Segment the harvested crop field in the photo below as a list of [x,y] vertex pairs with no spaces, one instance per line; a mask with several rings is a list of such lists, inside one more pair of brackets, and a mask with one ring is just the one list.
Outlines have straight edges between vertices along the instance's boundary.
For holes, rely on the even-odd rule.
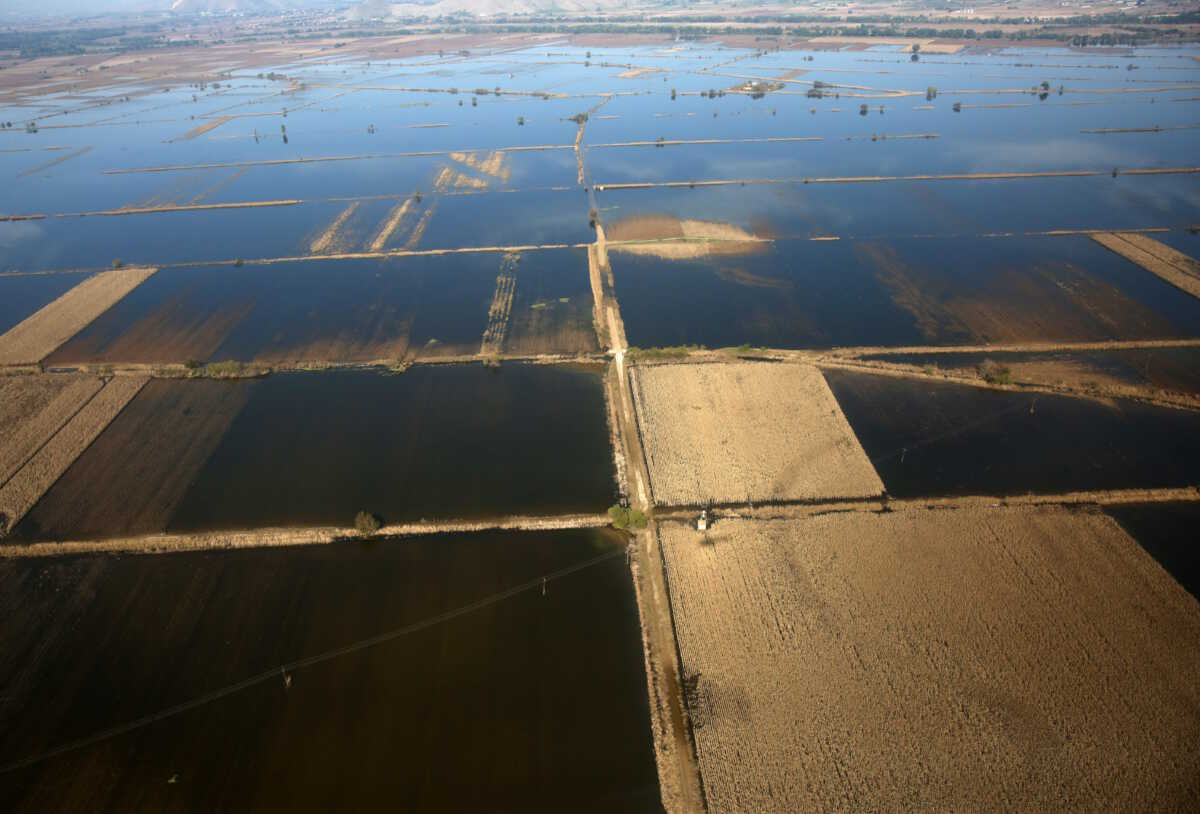
[[1130,488],[1182,487],[1200,482],[1200,412],[1156,406],[1120,399],[1095,399],[999,390],[945,382],[827,369],[824,375],[847,419],[892,497],[1045,493]]
[[14,528],[42,496],[121,411],[147,381],[142,378],[120,377],[111,380],[96,393],[31,456],[0,488],[0,532]]
[[875,496],[884,489],[818,369],[802,365],[753,363],[636,366],[631,373],[635,405],[656,505],[684,505]]
[[0,364],[31,364],[39,362],[107,310],[155,272],[155,268],[120,268],[98,274],[86,279],[11,329],[0,337]]
[[[0,562],[0,611],[8,622],[0,632],[0,693],[5,698],[0,763],[15,761],[271,671],[267,680],[143,728],[2,776],[0,807],[9,812],[376,810],[443,811],[520,810],[660,811],[637,611],[622,542],[611,530],[561,530],[552,532],[493,532],[322,546],[178,554],[77,556]],[[277,667],[391,633],[386,641],[282,672]],[[549,582],[543,594],[540,577],[583,566]]]
[[28,513],[14,534],[22,538],[59,539],[68,535],[86,538],[134,535],[165,531],[167,524],[184,495],[244,405],[256,380],[223,381],[203,380],[154,380],[148,383]]
[[795,521],[721,521],[706,535],[678,523],[661,524],[660,531],[707,803],[711,811],[884,810],[1194,810],[1200,801],[1200,684],[1200,605],[1105,514],[1050,509],[991,509],[828,514]]
[[1200,298],[1200,264],[1197,260],[1147,236],[1135,233],[1098,233],[1092,235],[1093,240],[1134,262],[1180,289]]
[[43,444],[50,438],[103,387],[104,382],[97,377],[65,375],[5,376],[0,382],[0,426],[6,429],[0,437],[0,485],[6,483]]
[[604,228],[608,251],[671,259],[691,259],[710,256],[734,256],[764,251],[770,241],[733,224],[699,220],[681,219],[669,216],[639,216],[613,222]]

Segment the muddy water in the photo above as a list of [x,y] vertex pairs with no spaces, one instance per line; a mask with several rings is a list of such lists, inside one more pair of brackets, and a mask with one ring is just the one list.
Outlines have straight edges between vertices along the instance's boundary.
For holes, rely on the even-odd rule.
[[417,366],[398,376],[359,371],[273,375],[255,384],[248,400],[182,500],[168,527],[177,531],[288,525],[350,524],[358,510],[372,511],[388,521],[601,511],[614,501],[615,487],[600,370],[505,363],[498,371],[479,365]]
[[831,370],[825,370],[826,378],[860,442],[882,478],[889,494],[898,497],[949,495],[1046,493],[1062,491],[1186,486],[1200,482],[1200,413],[1153,407],[1126,401],[1108,402],[991,390],[982,388]]
[[[13,561],[0,563],[0,605],[9,623],[0,628],[0,644],[7,656],[0,664],[0,765],[9,763],[204,695],[283,664],[421,623],[526,583],[533,588],[376,645],[289,672],[290,686],[281,675],[157,723],[0,777],[0,806],[6,810],[75,812],[285,810],[532,810],[659,811],[637,610],[621,544],[610,531],[560,531],[466,535],[288,549]],[[609,558],[540,587],[540,576],[611,554]]]
[[1160,503],[1156,504],[1139,504],[1111,507],[1106,510],[1141,546],[1191,594],[1200,600],[1200,547],[1197,543],[1196,529],[1200,523],[1200,503]]

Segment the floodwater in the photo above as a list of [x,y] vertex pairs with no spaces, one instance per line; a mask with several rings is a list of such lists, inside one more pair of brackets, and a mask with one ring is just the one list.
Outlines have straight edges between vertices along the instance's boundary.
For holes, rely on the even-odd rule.
[[479,365],[419,365],[398,376],[372,369],[278,374],[250,381],[162,380],[142,391],[17,526],[16,536],[26,539],[86,538],[165,531],[199,531],[280,526],[350,525],[358,511],[371,511],[386,522],[603,512],[617,497],[600,368],[504,363],[498,370]]
[[[1194,175],[1130,175],[1129,169],[1188,167],[1194,162],[1200,48],[1099,49],[973,47],[951,54],[925,54],[915,63],[898,46],[767,52],[694,43],[581,48],[566,45],[377,60],[303,61],[256,71],[234,71],[216,88],[123,86],[48,97],[0,116],[39,123],[38,133],[5,129],[0,213],[46,214],[45,220],[0,222],[0,269],[18,271],[107,268],[115,260],[156,266],[306,256],[326,229],[357,204],[326,253],[368,250],[396,204],[420,192],[422,199],[382,248],[414,250],[591,242],[591,207],[604,224],[650,214],[738,225],[777,241],[760,255],[699,261],[636,259],[613,253],[614,274],[630,342],[642,346],[768,344],[786,347],[1002,340],[1005,329],[1030,340],[1195,335],[1200,307],[1160,280],[1081,237],[1032,238],[1025,233],[1067,229],[1167,227],[1162,241],[1195,253],[1187,228],[1200,221],[1200,197]],[[805,178],[1060,170],[1098,172],[1089,177],[805,184]],[[402,329],[383,325],[397,292],[381,279],[375,297],[351,259],[329,262],[346,274],[356,324],[367,301],[384,303],[364,323],[394,335]],[[298,199],[292,206],[81,217],[74,214],[127,207],[189,206]],[[293,296],[280,293],[280,315],[264,319],[285,342],[308,342],[307,317],[282,314]],[[782,183],[683,188],[607,189],[606,183],[763,179]],[[417,305],[479,298],[451,274],[441,293],[424,286]],[[755,77],[782,85],[761,99],[728,90]],[[589,114],[577,157],[578,114]],[[807,243],[809,237],[839,237],[840,245]],[[1014,313],[1032,300],[1039,309],[1015,320]],[[581,251],[569,274],[587,274]],[[223,354],[251,353],[250,341]]]
[[1129,488],[1183,487],[1200,482],[1200,413],[1119,400],[1109,402],[1009,391],[828,369],[824,375],[857,437],[892,497],[1042,493]]
[[1105,509],[1139,544],[1193,596],[1200,600],[1200,548],[1197,544],[1196,530],[1200,520],[1200,504],[1191,502],[1173,503],[1134,504],[1113,506]]
[[64,275],[0,277],[0,334],[5,332],[85,279],[85,275]]
[[629,343],[643,347],[695,344],[716,347],[747,345],[802,348],[857,345],[880,346],[1042,341],[1081,341],[1192,337],[1200,324],[1200,302],[1084,236],[1054,237],[973,238],[810,241],[778,239],[754,253],[672,261],[609,250],[615,284]]
[[[132,731],[0,776],[0,806],[5,810],[78,812],[300,810],[660,810],[637,612],[622,540],[610,530],[527,533],[499,532],[280,549],[19,560],[0,563],[0,604],[7,622],[0,630],[5,658],[0,666],[0,765],[18,761],[265,674],[266,679]],[[277,667],[384,636],[381,642],[281,671]],[[581,570],[541,583],[541,576],[582,565]]]

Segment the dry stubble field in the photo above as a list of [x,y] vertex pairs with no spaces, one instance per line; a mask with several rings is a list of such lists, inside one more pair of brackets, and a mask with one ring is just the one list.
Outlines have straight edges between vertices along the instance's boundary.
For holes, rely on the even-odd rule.
[[866,497],[882,494],[883,486],[818,369],[804,365],[749,363],[638,366],[632,372],[633,391],[656,505],[697,505],[749,501]]
[[879,810],[1198,810],[1200,794],[1200,605],[1107,516],[1052,507],[828,514],[795,521],[722,521],[706,536],[678,522],[660,525],[684,672],[695,685],[688,693],[707,802],[712,811]]

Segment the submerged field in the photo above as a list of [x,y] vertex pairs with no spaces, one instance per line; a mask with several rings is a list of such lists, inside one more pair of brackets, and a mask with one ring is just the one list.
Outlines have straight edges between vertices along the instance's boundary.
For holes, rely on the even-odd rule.
[[839,404],[890,495],[900,497],[1039,493],[1194,485],[1200,477],[1200,413],[1174,409],[1121,400],[1104,401],[1043,394],[999,391],[959,384],[901,378],[833,369],[824,374]]
[[[489,810],[1174,809],[1200,808],[1198,609],[1190,539],[1200,468],[1198,107],[1200,52],[1195,46],[1093,48],[929,38],[919,54],[892,41],[804,40],[763,30],[763,36],[708,40],[528,33],[239,38],[207,47],[13,60],[1,80],[0,234],[0,650],[0,808],[19,811],[321,809]],[[123,733],[112,728],[195,698],[205,702]],[[16,763],[99,731],[104,738],[32,765]],[[690,530],[700,506],[714,510],[710,535]]]
[[[273,673],[268,679],[137,730],[0,776],[0,804],[8,811],[242,810],[401,807],[414,810],[495,809],[659,810],[635,602],[622,546],[610,531],[561,531],[545,533],[487,533],[363,544],[213,553],[78,557],[0,562],[5,662],[0,674],[4,705],[0,763],[5,765],[215,691],[280,665],[395,632],[378,644]],[[543,594],[540,577],[582,564],[584,569],[549,581]]]
[[349,525],[358,511],[372,511],[386,521],[493,517],[603,511],[615,490],[600,374],[589,369],[509,364],[497,371],[476,365],[416,367],[399,376],[372,371],[279,374],[250,381],[165,380],[153,382],[50,489],[16,531],[26,539],[107,537],[165,531],[202,531],[270,526]]

